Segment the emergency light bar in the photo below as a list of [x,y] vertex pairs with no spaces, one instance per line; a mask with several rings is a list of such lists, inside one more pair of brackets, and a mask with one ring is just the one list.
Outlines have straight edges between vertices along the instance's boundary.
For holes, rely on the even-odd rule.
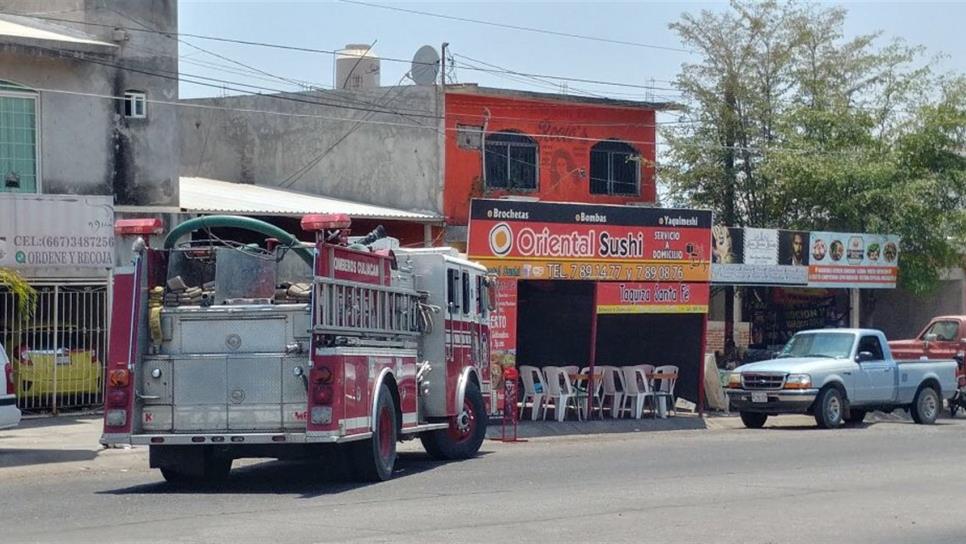
[[348,229],[351,224],[351,218],[346,214],[312,214],[304,216],[301,220],[301,225],[302,229],[308,232],[319,232],[325,230]]
[[158,218],[140,218],[138,219],[119,219],[115,221],[115,233],[121,235],[154,235],[161,234],[164,230],[164,225],[162,220]]

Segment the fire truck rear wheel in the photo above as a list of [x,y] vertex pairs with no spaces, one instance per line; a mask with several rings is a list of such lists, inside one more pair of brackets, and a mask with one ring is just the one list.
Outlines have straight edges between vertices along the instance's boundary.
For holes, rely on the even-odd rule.
[[450,428],[421,434],[420,439],[427,453],[434,458],[442,460],[452,460],[465,459],[475,456],[481,446],[486,434],[487,418],[483,396],[478,386],[471,381],[466,387],[463,406],[461,412],[450,421]]
[[397,454],[396,447],[397,438],[396,417],[397,410],[391,393],[387,385],[383,384],[379,388],[372,438],[350,444],[350,454],[355,474],[360,479],[373,482],[384,481],[391,478]]

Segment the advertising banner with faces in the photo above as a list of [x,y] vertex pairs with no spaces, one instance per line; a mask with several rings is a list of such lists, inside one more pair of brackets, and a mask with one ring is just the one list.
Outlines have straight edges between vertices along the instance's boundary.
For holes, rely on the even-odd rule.
[[713,246],[712,283],[720,285],[753,285],[804,286],[820,288],[894,288],[896,284],[899,252],[899,238],[893,235],[797,231],[787,230],[712,226]]

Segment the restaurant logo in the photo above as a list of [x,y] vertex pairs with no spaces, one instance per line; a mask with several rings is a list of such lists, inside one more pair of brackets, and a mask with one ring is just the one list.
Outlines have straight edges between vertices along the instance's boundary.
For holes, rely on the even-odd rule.
[[852,236],[849,240],[846,256],[849,263],[852,264],[860,264],[864,257],[864,252],[865,250],[863,237],[859,236]]
[[505,223],[499,223],[492,227],[489,233],[489,245],[490,249],[493,254],[501,257],[506,255],[512,250],[513,244],[513,234],[509,226]]

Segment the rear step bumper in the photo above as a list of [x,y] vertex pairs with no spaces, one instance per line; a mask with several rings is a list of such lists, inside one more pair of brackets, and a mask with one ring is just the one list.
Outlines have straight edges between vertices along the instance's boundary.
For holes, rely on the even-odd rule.
[[[219,445],[224,446],[246,444],[302,444],[325,443],[343,443],[367,439],[373,436],[371,432],[343,435],[338,431],[324,432],[278,433],[160,433],[127,435],[123,434],[103,434],[100,443],[107,445]],[[449,428],[447,423],[434,423],[404,429],[400,433],[404,435]]]

